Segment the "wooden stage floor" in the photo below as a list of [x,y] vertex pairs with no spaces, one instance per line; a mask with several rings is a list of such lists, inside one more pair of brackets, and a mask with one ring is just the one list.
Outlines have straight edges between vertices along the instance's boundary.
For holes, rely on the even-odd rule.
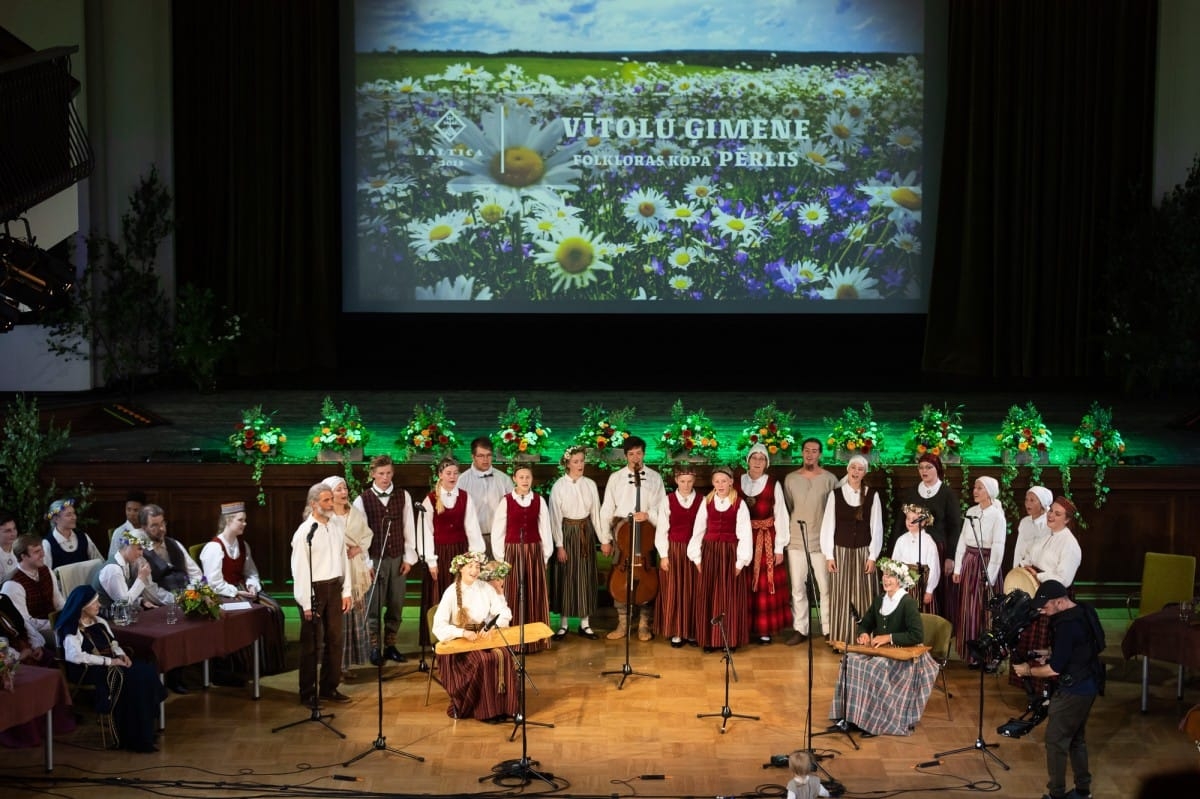
[[[528,659],[527,724],[523,733],[511,723],[496,725],[448,718],[445,692],[434,682],[426,705],[427,676],[416,671],[415,610],[410,608],[400,631],[411,662],[385,667],[381,711],[374,668],[358,666],[356,678],[341,687],[354,701],[324,708],[344,739],[315,722],[298,703],[295,670],[264,678],[263,698],[251,702],[247,691],[216,687],[168,698],[167,723],[157,755],[97,751],[100,737],[89,712],[78,730],[57,740],[54,773],[45,775],[40,749],[0,750],[5,794],[68,797],[130,797],[142,792],[179,797],[488,795],[552,793],[546,781],[491,780],[495,766],[525,757],[539,773],[551,775],[557,795],[606,797],[783,796],[786,770],[764,767],[772,755],[806,747],[805,722],[809,699],[809,647],[749,646],[732,656],[737,676],[726,693],[722,654],[672,648],[662,640],[629,643],[629,668],[658,677],[630,675],[618,689],[626,659],[625,641],[588,641],[575,635]],[[1021,740],[1001,737],[995,728],[1024,710],[1024,694],[1008,685],[1006,676],[983,677],[983,740],[1010,771],[973,747],[979,734],[980,674],[953,660],[948,669],[951,718],[937,688],[913,736],[850,740],[844,733],[813,736],[812,747],[829,756],[821,765],[854,796],[931,795],[934,791],[993,792],[1005,797],[1038,797],[1045,791],[1043,724]],[[1195,675],[1188,679],[1183,703],[1175,699],[1174,667],[1152,662],[1150,709],[1143,715],[1139,708],[1140,662],[1121,660],[1120,639],[1128,621],[1107,615],[1109,694],[1097,701],[1087,730],[1096,797],[1133,797],[1146,775],[1197,767],[1197,749],[1176,727],[1185,709],[1200,696]],[[839,658],[819,639],[812,648],[812,729],[826,730]],[[720,713],[724,707],[760,720],[730,718],[722,734],[722,717],[698,718],[699,713]],[[424,758],[421,762],[376,748],[382,712],[383,745]],[[963,747],[969,751],[943,757],[940,766],[915,769],[938,753]],[[594,617],[596,630],[611,629],[612,611]],[[662,782],[640,779],[647,774],[666,775]],[[276,733],[273,728],[296,721],[303,722]],[[363,752],[367,755],[348,767],[341,765]]]

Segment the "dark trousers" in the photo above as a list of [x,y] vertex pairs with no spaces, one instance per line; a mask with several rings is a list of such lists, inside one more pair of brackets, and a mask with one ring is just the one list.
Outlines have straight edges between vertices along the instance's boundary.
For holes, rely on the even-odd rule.
[[[312,618],[301,622],[300,638],[299,691],[301,699],[310,703],[318,691],[322,694],[333,694],[341,680],[343,653],[343,619],[341,590],[342,578],[316,582],[313,586],[314,600]],[[320,661],[320,685],[317,684],[317,665]]]
[[1048,794],[1054,798],[1066,795],[1066,767],[1069,759],[1074,778],[1074,787],[1085,793],[1089,792],[1091,784],[1085,735],[1086,723],[1096,695],[1074,695],[1058,692],[1051,698],[1044,737],[1049,780],[1047,784]]

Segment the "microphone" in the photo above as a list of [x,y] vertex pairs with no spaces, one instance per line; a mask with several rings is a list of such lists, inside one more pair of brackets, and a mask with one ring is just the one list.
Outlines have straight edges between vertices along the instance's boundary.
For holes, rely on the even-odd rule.
[[862,619],[853,602],[850,602],[849,604],[852,617],[856,624],[861,623]]
[[427,511],[426,510],[423,503],[413,503],[413,508],[415,513],[421,514]]
[[977,514],[972,514],[968,513],[967,515],[966,513],[966,518],[972,520],[977,520],[981,517]]
[[724,611],[711,619],[710,624],[713,625],[717,625],[722,621],[725,614]]
[[922,522],[929,521],[930,517],[928,513],[921,513],[917,519],[918,522]]
[[498,613],[485,621],[479,632],[484,633],[488,632],[497,626],[499,615]]
[[806,533],[806,522],[802,519],[798,519],[796,523],[800,525],[802,532]]
[[318,522],[313,522],[309,531],[307,535],[306,543],[311,545],[312,540],[315,533],[318,528]]
[[927,761],[916,764],[917,765],[913,767],[917,769],[935,767],[940,765],[944,762],[940,759],[934,759],[936,760]]

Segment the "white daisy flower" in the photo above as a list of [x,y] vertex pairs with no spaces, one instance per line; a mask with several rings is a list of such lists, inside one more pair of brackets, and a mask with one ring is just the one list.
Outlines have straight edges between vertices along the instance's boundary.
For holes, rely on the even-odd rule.
[[878,281],[873,278],[868,277],[869,273],[865,267],[853,267],[844,271],[838,266],[834,266],[827,277],[827,287],[819,291],[823,299],[832,300],[879,299],[881,294],[874,288]]
[[685,292],[691,289],[693,282],[691,278],[686,275],[681,274],[672,276],[667,283],[671,288],[678,292]]
[[900,233],[893,236],[888,243],[896,248],[909,254],[915,255],[921,253],[921,242],[916,236],[910,233]]
[[669,219],[686,223],[691,224],[695,223],[701,216],[701,211],[694,203],[686,203],[677,205],[670,209]]
[[552,290],[556,292],[572,286],[582,288],[597,281],[597,271],[611,272],[614,267],[600,259],[599,251],[604,245],[603,233],[593,234],[586,226],[576,225],[557,228],[549,240],[537,241],[536,245],[543,251],[534,255],[534,262],[550,269],[553,281]]
[[902,150],[910,151],[919,149],[922,145],[922,141],[921,134],[914,128],[910,126],[906,126],[893,130],[889,135],[889,142],[895,147]]
[[843,229],[843,234],[847,240],[855,242],[862,241],[869,233],[870,228],[868,224],[861,221],[852,222]]
[[452,285],[448,278],[442,278],[436,285],[429,287],[415,287],[415,297],[417,301],[432,300],[450,300],[454,301],[471,300],[492,300],[492,294],[490,288],[482,285],[477,295],[474,291],[475,278],[468,278],[462,275],[458,275]]
[[800,143],[800,154],[805,163],[820,172],[829,173],[843,171],[847,168],[836,156],[831,154],[828,147],[820,142],[805,140]]
[[684,188],[684,195],[691,200],[702,203],[708,203],[712,201],[714,190],[711,182],[711,178],[707,176],[702,176],[694,179],[687,183]]
[[466,214],[461,211],[452,211],[427,220],[415,220],[409,223],[408,228],[410,242],[419,257],[433,261],[439,260],[436,249],[441,245],[457,242],[466,225]]
[[756,242],[760,235],[762,222],[760,218],[752,214],[736,215],[718,211],[714,216],[713,223],[713,229],[727,235],[734,241],[740,240],[748,242]]
[[820,227],[828,220],[829,216],[828,210],[819,202],[809,202],[801,206],[798,210],[797,215],[797,219],[800,224],[807,225],[813,227]]
[[860,120],[856,119],[847,112],[832,111],[827,114],[825,122],[825,137],[830,143],[832,147],[842,154],[856,151],[862,144],[862,126]]
[[656,230],[660,221],[667,219],[670,212],[670,205],[666,196],[658,190],[653,188],[644,188],[632,193],[626,198],[623,208],[626,219],[634,224],[640,230],[647,231]]
[[678,270],[686,270],[699,261],[703,260],[702,254],[699,248],[693,247],[679,247],[672,251],[666,260],[669,265]]
[[479,193],[476,198],[474,204],[475,217],[485,225],[494,225],[505,219],[510,213],[519,212],[520,206],[510,194],[487,191]]

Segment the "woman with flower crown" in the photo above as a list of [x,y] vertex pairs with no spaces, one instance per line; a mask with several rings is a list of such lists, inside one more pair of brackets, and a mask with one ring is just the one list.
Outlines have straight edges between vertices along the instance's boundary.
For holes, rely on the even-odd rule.
[[494,618],[494,627],[507,628],[512,620],[512,612],[502,594],[480,578],[481,568],[487,560],[486,554],[480,551],[460,554],[450,561],[449,570],[456,580],[445,591],[434,615],[432,632],[439,642],[461,639],[485,643],[495,640],[496,646],[437,656],[437,666],[450,699],[447,714],[453,718],[475,718],[482,721],[498,721],[517,714],[519,710],[519,687],[513,658],[507,651],[500,633],[495,629],[483,629]]
[[[845,731],[860,731],[865,738],[881,734],[910,735],[923,712],[937,675],[937,665],[926,650],[916,658],[902,659],[848,652],[843,656],[841,672],[833,700],[830,717],[837,720],[834,726]],[[883,589],[874,599],[856,626],[855,644],[877,650],[892,647],[908,647],[923,644],[924,632],[918,604],[908,592],[916,584],[916,575],[903,563],[887,558],[882,558],[875,564]]]
[[[548,593],[547,565],[553,553],[553,540],[547,503],[533,489],[532,466],[528,463],[519,463],[514,466],[512,477],[515,487],[496,506],[491,533],[492,553],[513,565],[518,579],[505,582],[505,598],[521,624],[539,622],[550,625]],[[551,642],[547,640],[525,643],[526,651],[531,653],[548,649]]]
[[419,618],[419,643],[423,648],[431,645],[426,613],[427,609],[437,603],[455,578],[448,572],[448,564],[457,556],[469,551],[484,552],[486,548],[473,498],[459,486],[460,466],[455,458],[448,456],[441,459],[436,466],[437,478],[434,485],[417,506],[420,510],[415,521],[416,530],[415,537],[418,561],[424,560],[427,568],[427,578],[423,581],[421,611]]
[[830,595],[827,599],[830,609],[830,632],[826,642],[835,645],[852,641],[855,633],[855,620],[860,610],[869,606],[877,593],[875,563],[881,553],[883,534],[881,505],[878,492],[864,483],[869,461],[861,455],[855,455],[848,461],[845,476],[827,498],[820,534],[821,550],[830,574]]
[[549,498],[550,524],[555,546],[555,555],[550,565],[550,608],[560,614],[559,630],[553,635],[556,641],[567,637],[569,618],[579,617],[578,634],[585,638],[594,640],[599,636],[591,630],[590,617],[597,608],[598,577],[595,549],[601,524],[599,492],[595,481],[584,475],[586,449],[582,446],[570,446],[559,461],[566,472],[553,484]]

